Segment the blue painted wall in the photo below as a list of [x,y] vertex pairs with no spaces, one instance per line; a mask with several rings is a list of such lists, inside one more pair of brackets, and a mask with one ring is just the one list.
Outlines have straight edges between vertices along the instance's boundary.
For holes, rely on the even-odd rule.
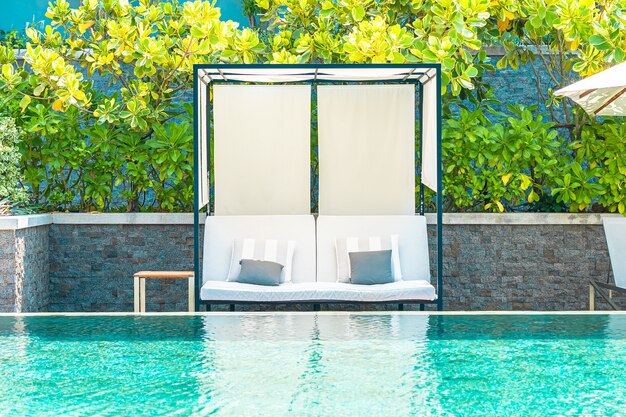
[[[26,25],[35,22],[46,21],[45,14],[50,0],[0,0],[0,4],[2,8],[2,13],[0,13],[0,30],[7,31],[24,29]],[[247,18],[244,17],[242,10],[242,4],[241,0],[217,0],[217,7],[220,7],[223,19],[229,19],[239,22],[242,26],[247,26]],[[70,4],[75,7],[79,5],[80,0],[69,0]]]
[[[28,24],[45,20],[45,13],[47,9],[49,0],[1,0],[2,8],[2,13],[0,13],[0,30],[8,31],[15,30],[22,30]],[[79,0],[68,0],[73,7],[79,5]]]

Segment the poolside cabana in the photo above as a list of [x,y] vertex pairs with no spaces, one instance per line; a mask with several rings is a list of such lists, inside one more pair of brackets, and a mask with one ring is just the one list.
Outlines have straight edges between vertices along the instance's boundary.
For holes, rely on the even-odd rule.
[[[441,114],[441,73],[439,64],[367,65],[218,65],[194,65],[194,103],[195,109],[194,152],[194,261],[196,306],[210,303],[233,304],[221,295],[224,286],[220,284],[208,290],[202,286],[213,279],[223,281],[232,272],[234,255],[232,236],[242,237],[254,228],[264,238],[294,239],[297,250],[310,251],[314,260],[298,255],[286,269],[304,278],[293,282],[317,282],[334,280],[342,266],[335,264],[335,246],[339,236],[355,236],[360,233],[379,234],[405,234],[401,259],[393,261],[411,279],[430,280],[424,200],[425,186],[436,192],[437,262],[436,294],[422,299],[415,290],[396,292],[396,297],[381,292],[371,299],[354,295],[351,288],[343,292],[334,287],[312,286],[302,298],[290,299],[291,291],[277,298],[262,295],[257,299],[240,290],[234,302],[316,302],[395,302],[436,303],[438,309],[443,309]],[[205,219],[204,256],[201,263],[200,223]],[[317,213],[312,213],[312,195],[318,199]],[[381,246],[369,237],[369,245]]]

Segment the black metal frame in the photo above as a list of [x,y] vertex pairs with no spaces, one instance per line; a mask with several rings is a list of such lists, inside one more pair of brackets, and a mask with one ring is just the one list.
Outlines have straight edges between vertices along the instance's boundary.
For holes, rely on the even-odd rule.
[[[268,84],[308,84],[313,85],[327,83],[334,84],[341,83],[364,84],[414,84],[419,92],[419,109],[421,118],[419,138],[420,154],[422,149],[423,109],[424,100],[422,83],[419,79],[413,80],[373,80],[369,81],[335,80],[296,81],[264,83],[258,82],[241,82],[224,80],[216,81],[206,84],[199,80],[199,71],[203,69],[250,69],[269,68],[284,69],[355,68],[387,68],[434,69],[437,93],[437,194],[436,199],[437,213],[437,300],[433,301],[423,300],[411,300],[388,302],[363,302],[363,304],[398,304],[400,309],[403,304],[419,304],[422,311],[425,304],[436,304],[438,310],[443,310],[443,223],[442,146],[442,114],[441,91],[442,85],[440,64],[296,64],[292,65],[286,64],[193,64],[194,88],[194,263],[196,311],[203,304],[210,308],[210,304],[235,304],[230,302],[205,300],[200,300],[200,293],[202,280],[200,262],[200,211],[207,206],[200,207],[199,198],[199,167],[200,163],[199,144],[201,133],[199,129],[198,117],[200,113],[198,97],[199,88],[203,85],[207,88],[207,102],[208,110],[206,114],[207,146],[210,180],[212,182],[211,145],[211,127],[212,123],[210,85],[217,83]],[[324,304],[342,304],[341,301],[330,301],[322,300],[318,301],[279,303],[237,302],[236,304],[302,304],[311,303],[315,305]],[[420,215],[424,215],[424,189],[421,179],[422,168],[421,161],[416,158],[416,164],[419,164],[419,180],[420,198],[418,206]],[[356,302],[342,302],[351,304],[360,304]]]
[[221,300],[202,300],[202,304],[207,307],[207,311],[211,311],[211,305],[230,305],[230,311],[235,311],[235,305],[296,305],[309,304],[313,305],[314,311],[320,311],[320,306],[323,305],[337,304],[360,305],[374,305],[379,304],[398,305],[398,310],[403,312],[405,304],[419,304],[420,308],[420,311],[425,311],[425,304],[437,304],[437,300],[432,301],[426,300],[409,300],[379,301],[358,301],[336,300],[315,300],[293,301],[271,302],[273,301],[242,301],[232,302]]

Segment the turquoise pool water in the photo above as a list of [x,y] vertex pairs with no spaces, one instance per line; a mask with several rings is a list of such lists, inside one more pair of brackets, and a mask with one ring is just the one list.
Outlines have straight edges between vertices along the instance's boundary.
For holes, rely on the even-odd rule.
[[0,317],[0,415],[56,416],[61,415],[130,415],[299,416],[349,417],[369,416],[614,416],[626,414],[626,315],[595,315],[431,316],[411,314],[252,314],[195,316]]

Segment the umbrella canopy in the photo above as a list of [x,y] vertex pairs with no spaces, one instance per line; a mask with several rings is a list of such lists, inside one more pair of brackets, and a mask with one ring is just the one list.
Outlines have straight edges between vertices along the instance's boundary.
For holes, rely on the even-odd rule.
[[586,112],[592,116],[626,116],[626,61],[599,73],[593,75],[561,89],[555,92],[555,96],[565,96],[570,98],[580,105]]

